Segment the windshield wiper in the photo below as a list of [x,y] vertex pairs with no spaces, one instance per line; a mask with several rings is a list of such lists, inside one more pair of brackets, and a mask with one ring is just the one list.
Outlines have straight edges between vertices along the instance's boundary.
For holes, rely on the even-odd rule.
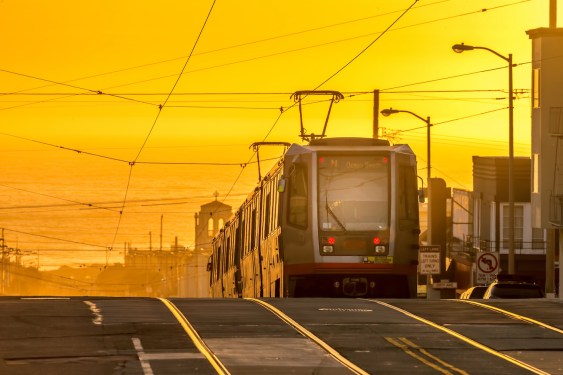
[[336,215],[332,210],[329,205],[327,199],[326,204],[326,206],[327,214],[330,215],[341,228],[345,233],[347,231],[345,226],[344,225],[339,219]]

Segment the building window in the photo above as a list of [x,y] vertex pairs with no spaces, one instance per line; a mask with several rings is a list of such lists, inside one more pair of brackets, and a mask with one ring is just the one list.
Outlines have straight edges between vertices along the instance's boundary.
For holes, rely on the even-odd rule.
[[224,221],[221,217],[218,221],[218,230],[221,230],[224,226]]
[[[523,205],[518,205],[514,204],[514,246],[515,250],[521,250],[523,247],[524,225],[524,209]],[[502,245],[503,249],[509,249],[509,204],[502,205],[503,213],[503,230],[502,239],[503,237]]]
[[551,107],[549,117],[549,130],[552,135],[556,135],[560,136],[563,135],[563,107]]
[[540,108],[540,68],[535,68],[537,69],[533,69],[532,84],[532,108]]
[[533,155],[532,153],[532,180],[533,178],[532,185],[532,193],[538,193],[540,192],[539,181],[539,173],[540,163],[539,159],[540,155],[538,153],[534,153]]
[[545,233],[545,229],[541,228],[532,228],[532,249],[539,250],[545,250],[546,248]]
[[208,237],[213,237],[214,233],[214,220],[211,216],[208,221]]

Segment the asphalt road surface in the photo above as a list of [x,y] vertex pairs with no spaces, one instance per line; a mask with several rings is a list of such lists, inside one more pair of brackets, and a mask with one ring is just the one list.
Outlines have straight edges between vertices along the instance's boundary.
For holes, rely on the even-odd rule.
[[168,374],[505,374],[563,374],[563,301],[555,299],[527,300],[421,300],[316,299],[179,299],[78,297],[36,298],[0,297],[0,375],[119,374],[159,375]]

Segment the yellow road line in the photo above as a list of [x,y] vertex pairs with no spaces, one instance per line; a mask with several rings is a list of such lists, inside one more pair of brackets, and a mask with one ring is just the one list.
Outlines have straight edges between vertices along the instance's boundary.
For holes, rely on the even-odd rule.
[[445,369],[429,361],[424,357],[417,354],[410,349],[409,345],[393,338],[385,337],[385,340],[397,347],[401,349],[407,354],[418,360],[428,366],[446,375],[453,375],[452,373]]
[[513,313],[509,311],[493,306],[482,303],[477,302],[468,300],[454,300],[454,301],[471,304],[497,312],[505,315],[511,318],[523,321],[528,323],[537,325],[561,334],[563,334],[563,330],[558,328],[541,322],[518,314]]
[[252,298],[244,298],[247,300],[252,301],[262,306],[276,315],[304,336],[312,340],[317,344],[336,360],[356,374],[369,375],[368,373],[351,362],[319,338],[295,321],[275,307],[261,300]]
[[459,369],[452,365],[435,356],[430,353],[425,349],[419,346],[407,339],[403,337],[402,337],[398,339],[400,340],[406,344],[418,350],[423,354],[441,364],[441,365],[446,367],[450,369],[463,375],[468,375],[468,373],[463,370]]
[[188,335],[190,337],[197,348],[207,359],[217,372],[218,374],[225,375],[230,375],[230,373],[222,363],[206,344],[183,314],[173,303],[166,299],[162,298],[158,298],[172,313]]
[[475,347],[523,368],[536,374],[548,375],[550,374],[526,363],[488,347],[480,343],[454,331],[402,309],[384,302],[376,300],[367,300],[397,311],[416,320],[431,326],[457,338]]

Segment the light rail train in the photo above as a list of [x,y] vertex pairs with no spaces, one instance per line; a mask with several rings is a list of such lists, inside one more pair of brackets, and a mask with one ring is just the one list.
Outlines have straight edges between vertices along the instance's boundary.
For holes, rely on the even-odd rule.
[[255,189],[213,240],[213,251],[208,264],[211,295],[215,297],[302,297],[307,296],[416,298],[418,253],[420,228],[419,221],[416,158],[409,145],[390,145],[388,141],[368,138],[323,138],[313,140],[307,145],[291,144],[281,159],[259,183]]

